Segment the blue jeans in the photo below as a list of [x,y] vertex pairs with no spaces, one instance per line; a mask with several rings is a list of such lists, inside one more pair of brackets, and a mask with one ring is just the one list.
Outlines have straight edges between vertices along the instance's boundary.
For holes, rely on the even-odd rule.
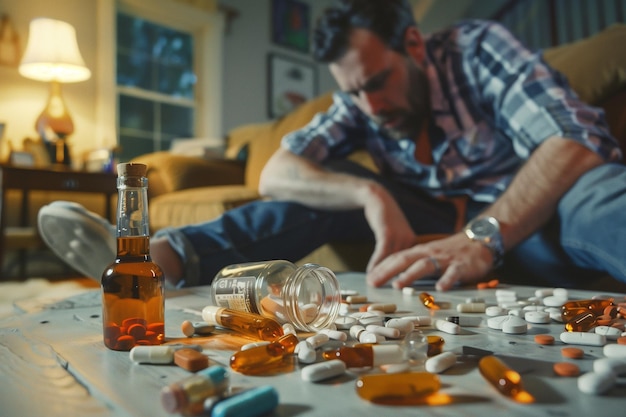
[[[545,227],[507,253],[502,270],[498,272],[504,281],[570,287],[582,281],[592,279],[603,271],[626,283],[626,166],[608,163],[585,174],[560,201],[557,214]],[[222,267],[235,263],[276,259],[296,261],[328,242],[352,242],[375,241],[362,210],[337,211],[312,209],[298,203],[287,201],[256,201],[231,210],[214,220],[201,224],[158,231],[155,237],[166,236],[172,246],[181,257],[185,266],[185,285],[207,285]],[[339,171],[370,177],[384,184],[396,198],[416,234],[453,233],[457,212],[451,203],[434,199],[423,193],[376,175],[345,161],[332,167]],[[487,206],[483,203],[469,202],[466,212],[466,220],[475,217]]]

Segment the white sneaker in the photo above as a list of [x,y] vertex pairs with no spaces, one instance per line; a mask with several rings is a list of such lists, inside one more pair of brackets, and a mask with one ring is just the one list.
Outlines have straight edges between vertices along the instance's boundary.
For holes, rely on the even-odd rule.
[[38,213],[38,227],[40,235],[49,248],[59,257],[74,269],[87,277],[100,279],[105,269],[116,257],[116,228],[99,215],[88,210],[80,204],[67,201],[56,201],[41,208]]

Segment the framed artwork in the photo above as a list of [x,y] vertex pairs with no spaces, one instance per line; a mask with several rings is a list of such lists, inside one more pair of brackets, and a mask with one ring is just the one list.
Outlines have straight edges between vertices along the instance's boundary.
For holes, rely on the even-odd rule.
[[315,97],[317,93],[317,74],[314,64],[298,60],[287,56],[272,53],[268,55],[268,101],[269,117],[274,118],[282,116],[291,111],[303,103]]
[[310,33],[310,6],[303,2],[295,0],[272,0],[271,7],[271,12],[272,42],[281,46],[287,47],[305,53],[309,53]]

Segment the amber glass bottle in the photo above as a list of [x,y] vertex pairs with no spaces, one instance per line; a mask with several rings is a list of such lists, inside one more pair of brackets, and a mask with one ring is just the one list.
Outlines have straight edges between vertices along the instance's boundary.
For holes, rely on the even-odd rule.
[[105,346],[114,350],[126,351],[137,345],[160,345],[164,338],[164,277],[160,267],[151,260],[149,248],[149,221],[148,214],[146,164],[123,163],[117,166],[118,175],[117,236],[117,255],[113,263],[106,268],[102,275],[103,333]]

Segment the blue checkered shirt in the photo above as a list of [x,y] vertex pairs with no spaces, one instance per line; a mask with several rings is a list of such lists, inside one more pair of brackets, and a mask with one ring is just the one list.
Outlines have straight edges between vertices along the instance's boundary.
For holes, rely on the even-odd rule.
[[560,136],[577,141],[609,161],[620,160],[621,154],[617,142],[609,133],[602,110],[583,103],[569,87],[565,78],[547,65],[539,53],[531,53],[500,24],[484,21],[464,21],[446,30],[425,37],[427,55],[424,68],[430,83],[432,115],[429,131],[433,164],[424,164],[416,161],[414,139],[391,139],[353,103],[349,94],[334,92],[332,106],[324,113],[317,114],[307,126],[283,137],[282,146],[294,153],[321,163],[330,159],[344,158],[357,149],[367,149],[381,173],[398,181],[423,190],[436,197],[468,196],[477,201],[492,203],[508,186],[516,172],[537,146],[549,137]]

